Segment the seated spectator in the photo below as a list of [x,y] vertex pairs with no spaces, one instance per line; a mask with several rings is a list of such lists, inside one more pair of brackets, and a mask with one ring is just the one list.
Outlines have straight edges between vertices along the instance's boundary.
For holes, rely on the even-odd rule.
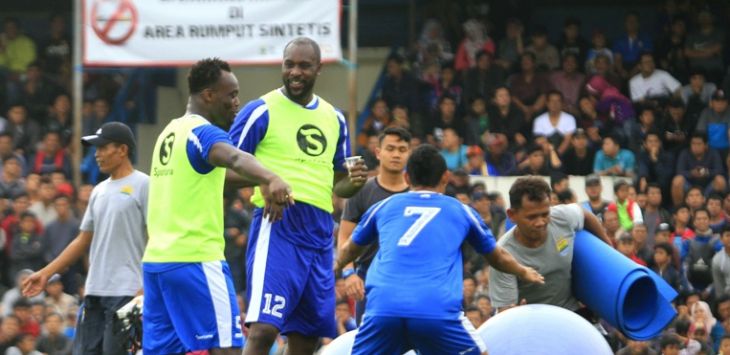
[[466,169],[469,175],[482,176],[488,176],[488,170],[487,165],[485,161],[485,157],[484,152],[478,145],[472,145],[468,147],[466,152],[467,160]]
[[697,186],[691,186],[687,192],[685,198],[685,204],[690,208],[690,212],[693,214],[697,209],[706,207],[705,204],[706,200],[701,187]]
[[664,242],[666,243],[659,243],[654,246],[653,263],[652,270],[654,271],[671,286],[678,292],[680,289],[680,276],[672,261],[673,261],[675,248],[671,244]]
[[619,252],[625,256],[638,264],[643,266],[647,266],[646,262],[640,258],[636,254],[636,243],[634,239],[628,232],[624,232],[618,239],[618,242],[616,247]]
[[728,98],[723,90],[716,90],[713,94],[710,101],[709,107],[705,108],[700,115],[696,128],[697,133],[698,132],[707,134],[710,147],[725,155],[730,147],[730,142],[728,139],[728,130],[730,127],[730,109],[728,109]]
[[28,210],[35,215],[44,228],[54,221],[58,218],[58,214],[54,206],[54,202],[57,192],[53,185],[52,181],[47,177],[43,177],[41,180],[39,192],[39,200],[32,203]]
[[3,23],[3,31],[0,37],[4,38],[0,44],[0,68],[4,68],[13,74],[16,78],[26,71],[28,65],[36,59],[36,46],[33,40],[21,33],[21,26],[20,21],[16,18],[6,18]]
[[469,305],[464,311],[465,315],[475,329],[479,328],[484,322],[484,317],[480,310],[477,306],[473,305]]
[[520,169],[517,173],[517,176],[526,175],[537,175],[546,176],[550,174],[550,169],[547,161],[546,160],[544,148],[538,144],[533,144],[527,151],[528,155],[524,162],[520,164]]
[[444,95],[439,100],[438,110],[436,111],[426,132],[427,140],[433,144],[438,142],[443,139],[444,130],[448,128],[452,129],[459,137],[463,137],[465,134],[465,124],[462,119],[462,118],[457,115],[457,104],[455,98],[449,95]]
[[46,354],[67,354],[71,353],[72,347],[72,341],[63,334],[64,326],[64,319],[62,315],[58,313],[52,312],[46,316],[44,323],[45,333],[37,341],[37,350]]
[[723,73],[725,68],[723,62],[723,45],[725,41],[724,34],[722,30],[715,28],[713,21],[713,16],[708,9],[702,9],[697,16],[698,30],[688,35],[685,44],[685,54],[689,61],[690,66],[706,69],[708,76],[712,80],[719,80]]
[[677,167],[676,171],[677,175],[673,178],[671,192],[673,202],[675,206],[680,204],[684,197],[684,193],[690,185],[700,186],[706,190],[724,191],[726,187],[722,164],[719,154],[713,149],[709,148],[707,141],[707,136],[701,133],[696,133],[692,135],[690,142],[690,148],[682,151],[677,160]]
[[658,131],[654,109],[650,106],[642,106],[639,112],[638,123],[631,121],[626,124],[624,128],[628,143],[627,148],[632,151],[637,152],[644,147],[642,146],[648,133],[652,131]]
[[531,37],[531,44],[524,50],[527,52],[532,52],[535,56],[535,65],[538,71],[551,71],[557,68],[560,64],[560,55],[557,49],[553,45],[549,43],[547,29],[545,26],[539,25],[534,30]]
[[658,100],[667,99],[673,95],[682,85],[669,73],[660,69],[656,69],[654,61],[653,54],[649,52],[641,55],[641,59],[639,64],[640,72],[631,78],[629,83],[631,96],[631,101],[638,103],[646,103]]
[[643,149],[639,152],[638,159],[638,168],[639,186],[645,188],[649,182],[656,182],[661,188],[668,189],[674,174],[674,166],[670,162],[674,161],[674,157],[671,153],[667,152],[662,148],[662,144],[657,131],[649,131],[646,135],[643,141]]
[[39,336],[41,332],[40,324],[34,318],[31,312],[31,302],[26,298],[22,297],[15,302],[12,307],[12,314],[16,316],[20,321],[20,334],[29,334],[35,337]]
[[633,225],[630,233],[635,243],[634,252],[637,257],[644,261],[645,265],[650,266],[653,262],[653,253],[654,255],[653,244],[649,245],[648,237],[648,233],[646,225],[642,222],[638,222]]
[[723,249],[719,251],[713,256],[711,266],[714,291],[717,299],[730,296],[730,226],[726,226],[722,228],[720,240],[723,246]]
[[677,98],[673,98],[668,103],[665,116],[663,120],[663,133],[662,138],[664,148],[676,156],[684,149],[689,147],[689,138],[692,134],[696,125],[691,123],[687,118],[684,104],[682,100]]
[[35,146],[39,140],[40,130],[39,126],[33,121],[29,120],[27,114],[27,109],[21,103],[15,103],[10,105],[8,112],[8,123],[7,132],[13,137],[14,143],[13,147],[16,152],[27,156],[33,154],[35,151]]
[[523,40],[524,27],[521,21],[516,18],[510,18],[506,20],[505,31],[505,37],[499,41],[497,54],[498,56],[496,63],[509,72],[516,68],[518,66],[520,57],[524,52],[524,38]]
[[587,52],[589,48],[589,44],[587,40],[581,36],[580,31],[581,23],[579,19],[574,17],[567,17],[564,22],[562,37],[561,38],[557,45],[561,57],[565,58],[570,55],[574,56],[578,63],[583,63],[586,58]]
[[676,208],[673,214],[673,231],[670,240],[673,245],[675,245],[680,252],[680,259],[684,260],[687,253],[685,241],[693,239],[695,236],[695,232],[689,226],[691,216],[689,207],[683,204]]
[[20,333],[20,320],[16,316],[12,315],[3,316],[0,325],[0,353],[5,354],[8,348],[14,345],[15,339]]
[[614,191],[616,200],[612,202],[607,206],[606,210],[616,212],[621,226],[625,231],[630,231],[636,223],[643,223],[643,217],[642,212],[637,203],[633,199],[629,198],[629,184],[626,180],[618,179],[614,184]]
[[562,59],[562,70],[554,72],[550,75],[550,81],[555,90],[561,92],[564,98],[563,103],[564,110],[573,115],[578,114],[578,99],[587,77],[578,71],[578,63],[575,55],[571,54],[566,54]]
[[709,214],[705,208],[698,208],[693,215],[693,222],[696,234],[694,238],[684,241],[683,249],[688,252],[683,260],[684,272],[687,278],[689,290],[701,293],[702,299],[708,299],[712,290],[712,259],[716,251],[722,250],[722,245],[718,238],[713,236],[712,230],[709,227]]
[[[11,157],[15,157],[19,163],[21,168],[20,170],[21,176],[24,171],[26,171],[26,160],[22,155],[15,152],[14,149],[13,136],[9,132],[5,131],[0,131],[0,161],[4,162],[7,158]],[[2,173],[2,169],[0,167],[0,174]]]
[[83,122],[82,129],[82,133],[84,136],[89,135],[93,135],[101,125],[111,119],[110,103],[107,99],[101,98],[97,98],[90,104],[91,108],[90,110],[83,110],[84,114],[82,121]]
[[569,189],[569,180],[567,175],[560,171],[555,171],[550,174],[550,184],[551,190],[557,193],[563,192]]
[[597,175],[590,175],[585,178],[585,192],[589,200],[581,202],[581,206],[586,210],[593,213],[595,215],[600,219],[609,203],[609,201],[603,200],[601,196],[602,194],[602,186],[600,177]]
[[461,143],[461,139],[454,129],[450,128],[443,129],[443,138],[441,146],[441,155],[445,159],[448,169],[452,171],[466,166],[468,161],[467,154],[467,146]]
[[608,136],[603,139],[602,150],[599,150],[596,154],[593,167],[593,172],[603,176],[624,176],[631,177],[635,175],[635,168],[636,164],[634,155],[630,150],[622,149],[617,139],[612,136]]
[[483,192],[474,192],[471,197],[471,206],[476,210],[480,217],[490,229],[495,236],[499,236],[503,234],[505,230],[505,225],[506,215],[504,211],[497,206],[492,204],[487,193]]
[[501,66],[493,64],[493,55],[485,51],[481,51],[476,54],[476,67],[469,69],[464,77],[464,99],[469,102],[479,97],[488,98],[493,97],[495,89],[505,84],[506,74]]
[[22,168],[21,161],[16,156],[12,155],[3,160],[3,168],[0,174],[0,198],[13,199],[22,194],[25,193],[25,183],[22,177]]
[[491,142],[488,142],[488,147],[486,157],[487,168],[489,176],[511,176],[516,173],[517,165],[514,154],[507,151],[508,145],[507,137],[503,134],[495,134]]
[[[381,97],[387,102],[389,107],[393,107],[396,105],[402,105],[408,108],[409,112],[416,113],[423,105],[419,99],[418,82],[410,73],[404,70],[403,65],[403,59],[397,55],[391,55],[386,62],[386,77],[384,81]],[[93,130],[89,133],[84,134],[91,134],[104,122],[96,122],[90,126]]]
[[475,97],[470,104],[470,109],[468,115],[464,118],[466,129],[464,140],[466,145],[482,145],[486,142],[487,138],[490,133],[490,118],[486,110],[486,102],[484,98],[480,97]]
[[562,170],[568,175],[577,175],[584,176],[592,173],[595,156],[595,152],[589,145],[588,137],[585,130],[582,128],[578,128],[572,136],[570,142],[570,146],[566,152],[561,156]]
[[487,34],[486,29],[482,23],[477,20],[472,19],[465,22],[463,25],[465,36],[461,43],[459,44],[454,61],[454,67],[458,72],[463,72],[476,66],[476,54],[480,51],[485,51],[494,55],[495,53],[495,44]]
[[603,225],[608,237],[612,240],[612,242],[616,243],[621,235],[626,232],[621,226],[618,216],[617,212],[614,210],[610,210],[606,209],[603,213]]
[[713,231],[713,233],[719,235],[726,225],[729,225],[728,217],[723,210],[722,207],[723,196],[717,193],[711,193],[707,199],[707,208],[710,215],[710,227]]
[[67,314],[72,308],[78,304],[78,301],[72,296],[64,292],[64,288],[61,279],[60,275],[56,274],[51,277],[48,282],[45,289],[46,293],[45,305],[49,307],[53,308],[54,312],[58,312],[60,314]]
[[70,82],[70,74],[72,43],[68,35],[64,16],[60,14],[55,14],[51,16],[49,23],[49,35],[41,44],[38,52],[40,59],[43,64],[43,70],[58,83]]
[[647,201],[646,206],[643,211],[644,223],[647,227],[648,239],[648,247],[653,247],[656,232],[661,224],[666,224],[671,222],[671,215],[667,210],[662,207],[662,189],[660,185],[656,183],[648,183],[646,189]]
[[355,320],[352,316],[349,304],[346,300],[342,300],[337,302],[335,311],[338,336],[353,330],[357,329],[357,325]]
[[11,271],[14,274],[23,269],[38,270],[46,265],[43,256],[45,244],[42,236],[36,230],[36,225],[37,221],[35,215],[30,212],[25,212],[20,217],[18,229],[13,233],[12,246],[10,250],[10,259],[12,263]]
[[617,88],[624,88],[627,82],[615,69],[615,65],[609,57],[603,54],[599,54],[594,60],[595,71],[592,76],[601,76],[611,85]]
[[563,111],[563,95],[558,91],[552,90],[547,95],[547,112],[540,115],[534,120],[532,132],[534,136],[546,136],[555,150],[560,154],[564,154],[568,149],[572,135],[575,131],[576,127],[576,122],[573,116]]
[[[493,308],[491,304],[491,301],[487,295],[488,291],[483,289],[482,293],[477,298],[476,304],[478,309],[480,310],[485,319],[485,323],[493,314]],[[482,271],[482,275],[488,273],[488,268],[486,272]],[[488,284],[488,278],[487,281]]]
[[[709,345],[712,343],[709,339],[710,334],[717,325],[717,320],[713,315],[707,302],[701,301],[697,301],[690,309],[690,317],[692,322],[691,330],[694,330],[696,340],[705,345]],[[704,330],[704,334],[698,334],[697,330],[701,328]]]
[[518,106],[512,99],[510,88],[503,86],[497,88],[494,95],[493,104],[488,107],[487,114],[490,120],[490,133],[497,133],[505,135],[511,147],[523,147],[527,142],[527,138],[529,135],[529,129],[526,133],[524,128],[527,126],[527,121],[522,110]]
[[639,15],[635,12],[630,12],[625,17],[624,25],[626,33],[620,37],[614,42],[612,50],[614,54],[614,59],[616,70],[624,77],[628,77],[633,74],[635,68],[639,62],[641,54],[645,52],[651,52],[653,49],[653,44],[649,36],[640,32]]
[[686,82],[688,78],[688,63],[685,54],[685,44],[687,33],[686,17],[682,16],[674,16],[671,20],[671,24],[669,30],[661,40],[658,45],[656,51],[659,67],[671,73],[681,82]]
[[28,110],[28,116],[39,124],[44,124],[47,122],[49,107],[53,104],[53,100],[60,94],[60,88],[44,76],[40,62],[34,61],[28,65],[25,74],[19,84],[20,86],[21,101]]
[[444,35],[444,31],[442,26],[436,19],[428,19],[423,26],[417,45],[417,61],[422,64],[428,62],[426,58],[432,57],[437,64],[453,60],[454,54],[452,50],[451,45]]
[[41,174],[49,174],[58,171],[63,172],[67,179],[72,179],[71,158],[64,148],[62,147],[60,133],[51,131],[45,134],[42,143],[42,148],[34,155],[29,165],[30,169],[29,173]]
[[454,98],[457,107],[461,107],[463,100],[463,88],[460,82],[457,78],[454,69],[449,62],[440,68],[440,76],[431,86],[429,103],[429,107],[432,109],[436,108],[440,98],[445,95],[448,95]]
[[73,126],[73,122],[70,99],[67,94],[61,94],[56,96],[51,106],[50,113],[47,120],[45,120],[47,123],[46,131],[55,131],[61,133],[62,145],[66,148],[71,141]]
[[15,346],[10,347],[5,353],[5,355],[44,355],[36,349],[36,339],[39,335],[35,335],[26,333],[22,333],[15,339]]
[[[13,308],[13,304],[17,301],[22,298],[21,290],[21,286],[24,280],[33,273],[33,270],[27,269],[18,271],[14,276],[15,283],[14,287],[6,291],[2,296],[2,301],[1,305],[2,313],[3,318],[4,318],[12,314]],[[31,298],[31,301],[42,301],[45,296],[42,292],[41,294]]]
[[367,145],[367,137],[372,136],[377,136],[387,127],[392,123],[392,120],[389,109],[385,100],[383,99],[376,99],[371,107],[370,114],[365,120],[358,136],[358,145],[363,147]]
[[608,62],[609,66],[613,68],[613,53],[610,48],[607,48],[607,41],[605,33],[599,29],[594,29],[591,38],[591,48],[587,52],[585,64],[585,72],[589,75],[597,74],[596,63],[597,59],[601,57]]
[[546,75],[537,71],[536,64],[536,58],[533,52],[525,52],[520,57],[520,65],[521,71],[510,76],[508,80],[508,86],[511,91],[513,102],[523,111],[525,118],[529,120],[545,109],[546,98],[546,94],[550,89],[550,84]]
[[586,89],[595,102],[595,110],[598,114],[600,121],[604,124],[603,132],[610,132],[615,128],[619,128],[623,127],[624,123],[633,119],[636,115],[631,101],[620,92],[618,88],[609,83],[603,76],[597,75],[591,77],[586,85]]
[[[49,223],[44,230],[44,239],[46,243],[44,255],[44,260],[49,263],[58,257],[75,238],[78,234],[80,222],[73,214],[70,197],[60,194],[54,198],[53,207],[56,213],[57,218]],[[77,278],[83,273],[83,269],[80,263],[75,263],[66,270],[61,277],[61,281],[65,290],[76,290],[78,287]],[[63,314],[67,311],[62,309],[59,312]]]
[[695,100],[700,104],[706,105],[709,104],[711,98],[717,88],[715,84],[711,82],[706,82],[704,70],[697,68],[693,68],[690,73],[689,78],[689,84],[682,86],[679,93],[686,106],[690,104],[691,101]]

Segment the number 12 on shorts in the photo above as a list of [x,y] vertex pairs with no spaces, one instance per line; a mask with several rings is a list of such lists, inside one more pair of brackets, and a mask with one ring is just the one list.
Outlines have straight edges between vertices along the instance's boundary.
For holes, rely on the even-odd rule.
[[[263,308],[262,313],[271,315],[280,318],[284,317],[280,311],[284,308],[286,304],[286,300],[283,296],[277,295],[273,295],[270,293],[264,293],[265,302],[264,309]],[[272,298],[273,300],[273,306],[272,303]]]
[[398,241],[398,246],[409,246],[427,224],[440,212],[441,208],[435,207],[429,207],[407,206],[404,211],[404,217],[409,217],[413,215],[417,215],[420,216],[416,220]]

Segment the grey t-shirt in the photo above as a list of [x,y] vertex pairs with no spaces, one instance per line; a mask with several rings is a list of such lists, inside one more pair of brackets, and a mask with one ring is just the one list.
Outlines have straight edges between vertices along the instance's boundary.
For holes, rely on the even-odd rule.
[[550,221],[548,225],[547,240],[543,245],[537,248],[528,248],[519,243],[514,236],[515,227],[505,233],[496,243],[508,251],[522,264],[533,268],[544,276],[546,282],[542,285],[525,283],[519,280],[513,275],[500,272],[494,268],[490,268],[490,279],[489,294],[493,307],[503,307],[519,303],[524,298],[528,304],[547,304],[554,305],[571,310],[575,310],[579,307],[578,302],[573,295],[571,287],[571,276],[575,231],[582,229],[584,222],[583,208],[576,204],[554,206],[550,208]]
[[86,295],[103,296],[132,296],[142,288],[142,257],[146,242],[146,224],[148,189],[148,175],[135,170],[132,174],[117,180],[108,179],[100,183],[93,189],[88,206],[80,227],[80,230],[94,232],[90,248],[89,271],[86,281],[85,290]]

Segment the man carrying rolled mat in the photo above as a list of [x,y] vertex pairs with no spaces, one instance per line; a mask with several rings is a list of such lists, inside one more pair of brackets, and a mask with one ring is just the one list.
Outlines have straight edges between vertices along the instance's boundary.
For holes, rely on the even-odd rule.
[[531,284],[520,281],[513,275],[501,272],[490,267],[490,281],[489,294],[493,307],[501,311],[519,304],[532,304],[537,303],[554,305],[574,311],[579,310],[579,304],[572,292],[571,281],[572,262],[576,231],[585,229],[610,245],[611,243],[600,222],[592,213],[585,210],[576,204],[561,205],[550,207],[550,188],[544,180],[538,177],[527,177],[517,179],[510,189],[510,208],[507,212],[510,219],[515,222],[516,226],[504,234],[498,241],[498,245],[509,251],[519,263],[530,266],[542,273],[545,278],[545,284]]

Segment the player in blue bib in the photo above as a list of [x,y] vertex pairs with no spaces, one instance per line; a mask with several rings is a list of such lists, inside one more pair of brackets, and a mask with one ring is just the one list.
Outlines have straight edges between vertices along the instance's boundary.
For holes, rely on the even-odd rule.
[[364,246],[379,240],[380,248],[369,270],[365,286],[367,302],[363,322],[355,339],[352,354],[400,354],[414,348],[421,354],[482,354],[487,351],[486,346],[462,312],[463,295],[462,290],[463,270],[461,244],[465,240],[486,257],[492,267],[517,276],[527,282],[543,283],[543,277],[533,269],[520,264],[504,249],[496,245],[493,235],[474,210],[455,199],[442,194],[449,180],[446,164],[436,148],[430,145],[423,145],[414,150],[408,161],[406,178],[411,187],[411,192],[394,195],[372,206],[364,215],[338,257],[335,267],[337,272],[365,250]]

